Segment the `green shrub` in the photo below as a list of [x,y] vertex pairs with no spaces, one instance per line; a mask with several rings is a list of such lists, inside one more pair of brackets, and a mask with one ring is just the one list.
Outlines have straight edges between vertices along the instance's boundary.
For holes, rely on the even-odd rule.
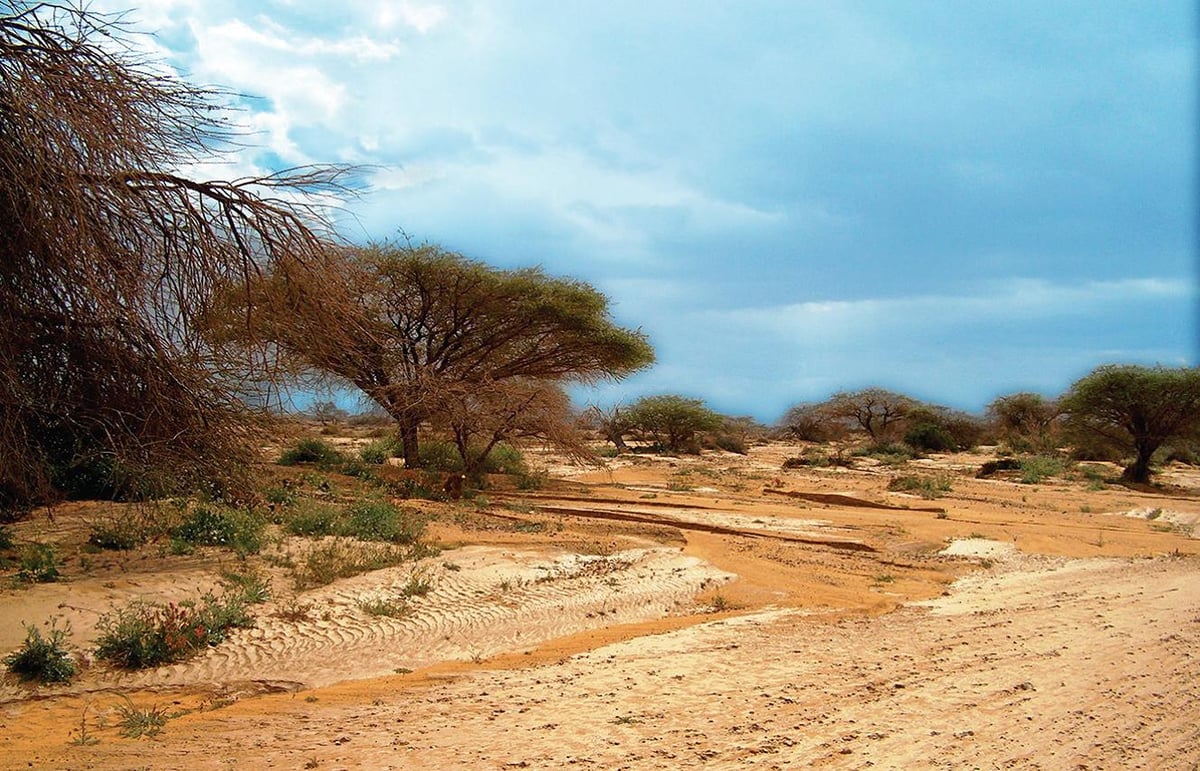
[[261,517],[250,511],[235,509],[215,504],[197,505],[187,516],[182,523],[171,530],[172,539],[177,543],[177,551],[188,551],[185,547],[198,546],[220,546],[229,548],[241,555],[258,553],[263,546],[265,522]]
[[224,640],[229,629],[250,627],[254,624],[242,599],[231,594],[218,599],[206,594],[199,604],[188,602],[162,604],[135,601],[116,611],[102,617],[99,622],[96,655],[118,667],[129,669],[141,669],[184,660]]
[[375,465],[383,465],[389,458],[396,457],[399,449],[398,444],[395,439],[380,439],[372,442],[360,449],[359,456],[364,463]]
[[0,523],[0,550],[4,550],[11,549],[14,545],[11,534],[6,525]]
[[918,452],[945,452],[957,449],[957,441],[946,427],[932,423],[919,423],[910,427],[904,437],[904,442]]
[[429,439],[420,443],[418,450],[418,464],[421,468],[433,471],[454,472],[463,472],[463,463],[456,446],[451,442],[434,439]]
[[951,491],[952,485],[952,477],[945,475],[930,476],[904,475],[890,479],[887,489],[893,491],[914,492],[925,498],[932,499],[940,497],[943,493]]
[[299,495],[293,488],[281,485],[278,485],[267,488],[263,493],[264,498],[268,503],[280,506],[293,506],[299,501]]
[[305,500],[297,506],[297,510],[286,526],[288,532],[294,535],[313,537],[314,536],[325,536],[337,534],[341,529],[342,511],[333,505],[310,500]]
[[291,447],[284,451],[278,461],[279,465],[290,466],[301,463],[313,463],[323,468],[330,468],[343,463],[343,456],[326,441],[316,438],[306,438],[296,441]]
[[36,626],[26,625],[26,638],[21,648],[4,659],[8,671],[16,675],[23,681],[36,681],[42,683],[58,683],[69,682],[77,673],[78,669],[66,640],[70,632],[69,625],[62,629],[57,628],[57,621],[52,619],[47,637],[43,637]]
[[484,461],[482,471],[486,473],[492,473],[514,475],[525,474],[527,470],[522,453],[517,448],[501,443],[493,447]]
[[362,540],[379,541],[401,544],[411,544],[419,538],[424,529],[426,522],[425,517],[414,510],[403,510],[386,501],[365,500],[352,505],[349,510],[349,517],[342,534],[352,536]]
[[19,560],[18,578],[23,581],[34,583],[47,583],[56,581],[60,576],[61,561],[52,545],[41,543],[33,543],[25,546],[22,550]]
[[1035,455],[1020,459],[1020,482],[1026,484],[1037,484],[1047,477],[1061,475],[1065,469],[1066,465],[1062,459],[1053,456]]

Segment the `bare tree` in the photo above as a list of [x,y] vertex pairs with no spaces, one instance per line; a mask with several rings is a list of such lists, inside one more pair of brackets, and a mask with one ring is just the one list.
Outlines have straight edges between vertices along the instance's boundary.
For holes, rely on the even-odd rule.
[[195,331],[218,285],[246,281],[263,263],[297,262],[322,252],[325,233],[317,203],[297,194],[328,191],[337,185],[339,170],[313,170],[228,181],[196,181],[179,170],[220,150],[230,140],[217,92],[187,84],[133,53],[118,21],[79,6],[11,1],[0,4],[0,224],[0,451],[0,507],[19,505],[77,485],[89,469],[103,489],[228,477],[245,462],[237,380],[262,358],[244,356],[236,365],[216,354]]
[[431,405],[435,424],[445,428],[452,437],[468,477],[475,478],[482,472],[489,455],[498,444],[515,440],[540,439],[580,460],[592,460],[592,455],[578,430],[569,398],[558,383],[520,378],[476,383],[450,382],[436,391],[436,396]]
[[831,415],[842,419],[851,421],[864,431],[876,442],[885,441],[892,437],[906,415],[917,403],[909,397],[879,388],[869,388],[854,392],[840,392],[832,396],[827,403]]

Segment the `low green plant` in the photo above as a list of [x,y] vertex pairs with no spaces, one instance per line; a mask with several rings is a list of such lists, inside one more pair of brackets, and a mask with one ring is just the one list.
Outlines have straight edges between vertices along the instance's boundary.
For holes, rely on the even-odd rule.
[[283,452],[278,461],[279,465],[289,466],[305,463],[312,463],[321,468],[332,468],[338,466],[344,461],[344,457],[329,443],[322,439],[310,437],[298,440]]
[[432,571],[426,567],[413,568],[408,579],[401,591],[403,597],[424,596],[433,590],[433,580]]
[[382,541],[399,544],[410,544],[415,542],[423,532],[427,521],[427,517],[413,509],[402,509],[387,501],[379,500],[363,500],[352,505],[348,511],[348,516],[341,534],[371,541]]
[[1067,466],[1062,459],[1053,456],[1041,455],[1025,456],[1020,461],[1020,482],[1024,484],[1036,484],[1048,477],[1061,475]]
[[195,655],[207,647],[216,645],[224,640],[229,629],[250,627],[254,624],[243,599],[231,593],[219,598],[208,593],[199,603],[190,601],[164,604],[136,601],[102,617],[99,622],[96,655],[118,667],[128,669],[141,669],[184,660]]
[[11,533],[6,524],[0,524],[0,550],[4,550],[11,549],[14,544]]
[[293,506],[298,502],[299,496],[296,490],[292,487],[281,485],[274,485],[263,491],[263,497],[269,503],[278,506]]
[[42,543],[32,543],[27,545],[22,549],[19,559],[18,580],[30,583],[48,583],[57,581],[61,576],[60,568],[62,563],[53,545]]
[[68,743],[75,746],[92,746],[99,743],[99,739],[92,734],[87,723],[87,714],[92,703],[88,702],[84,706],[81,712],[79,726],[70,732],[71,738]]
[[411,552],[402,549],[391,543],[375,544],[365,544],[352,539],[335,538],[313,546],[298,563],[292,572],[295,589],[300,590],[327,585],[335,580],[403,563]]
[[428,439],[420,443],[418,450],[418,463],[419,467],[430,471],[459,472],[463,471],[463,463],[456,447],[452,442],[436,439]]
[[161,708],[156,705],[149,708],[137,708],[128,697],[124,697],[124,703],[117,706],[119,716],[120,735],[129,738],[152,737],[158,734],[166,724],[168,717],[166,708]]
[[69,624],[59,629],[56,619],[52,619],[45,637],[35,625],[25,625],[26,636],[22,647],[4,658],[6,668],[23,682],[36,681],[44,684],[69,682],[77,674],[78,669],[67,640],[70,633]]
[[364,463],[375,465],[383,465],[389,458],[396,457],[399,448],[397,441],[393,438],[375,440],[359,450],[359,456]]
[[185,553],[193,546],[218,546],[230,548],[240,555],[258,553],[264,544],[265,519],[253,512],[213,503],[206,503],[195,506],[178,526],[171,530],[172,540],[176,551]]
[[247,605],[263,604],[271,598],[271,589],[270,580],[256,569],[245,572],[225,571],[222,576],[226,589]]
[[939,497],[952,489],[952,478],[947,475],[926,476],[922,475],[901,475],[890,480],[887,489],[893,491],[912,492],[918,494],[923,498],[934,499]]
[[334,535],[341,531],[343,514],[341,509],[330,504],[309,499],[305,499],[296,505],[296,511],[286,525],[286,529],[290,534],[310,537]]
[[399,618],[411,613],[411,609],[404,600],[392,600],[381,598],[375,598],[368,600],[360,600],[357,604],[359,609],[370,616],[381,616],[393,618]]

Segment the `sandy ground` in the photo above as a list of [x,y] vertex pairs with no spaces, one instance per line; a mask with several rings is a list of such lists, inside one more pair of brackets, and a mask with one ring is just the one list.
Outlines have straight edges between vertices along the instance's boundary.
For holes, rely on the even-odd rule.
[[[72,686],[31,690],[7,679],[0,688],[0,768],[82,768],[448,768],[736,768],[1197,768],[1200,734],[1191,711],[1200,694],[1200,541],[1189,536],[1200,512],[1200,477],[1173,468],[1169,492],[1141,492],[1075,479],[1028,485],[970,475],[986,456],[944,456],[899,470],[865,464],[857,469],[780,471],[780,462],[796,449],[772,444],[744,457],[719,454],[697,459],[623,459],[604,472],[558,471],[574,479],[535,493],[492,491],[487,509],[442,519],[435,535],[455,547],[425,561],[342,580],[302,595],[319,612],[304,621],[284,621],[262,607],[257,624],[191,662],[133,675],[94,666]],[[0,647],[11,651],[22,639],[21,620],[65,615],[83,643],[102,611],[132,596],[169,599],[217,583],[221,555],[175,558],[145,553],[94,560],[66,583],[37,586],[0,595]],[[402,619],[366,616],[359,600],[392,597],[416,569],[433,578],[433,589]],[[175,715],[157,738],[136,740],[117,736],[116,711],[126,697]],[[896,473],[954,473],[952,491],[933,501],[885,490]],[[23,535],[68,539],[85,530],[87,513],[65,510],[53,522],[22,523]],[[78,747],[81,724],[98,743]]]

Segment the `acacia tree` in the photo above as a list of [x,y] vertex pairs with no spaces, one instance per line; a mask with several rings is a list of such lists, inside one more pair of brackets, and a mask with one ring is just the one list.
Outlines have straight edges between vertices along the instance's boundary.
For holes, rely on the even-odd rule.
[[832,396],[826,403],[826,408],[832,416],[847,421],[851,421],[868,434],[874,442],[885,441],[892,436],[907,414],[918,403],[910,397],[880,388],[875,387],[853,392],[840,392]]
[[435,417],[460,386],[491,388],[520,379],[547,384],[623,377],[652,363],[653,352],[643,333],[616,326],[608,317],[606,297],[583,282],[548,276],[539,269],[499,270],[432,245],[383,243],[329,254],[321,281],[307,281],[294,275],[277,274],[258,284],[250,299],[263,322],[260,329],[296,367],[335,377],[361,390],[397,421],[406,465],[419,464],[419,425]]
[[338,170],[301,172],[231,181],[199,181],[178,170],[229,145],[219,93],[189,85],[133,54],[116,22],[83,6],[7,0],[0,9],[0,311],[0,509],[53,495],[54,489],[88,486],[109,491],[157,476],[165,482],[223,476],[244,466],[245,433],[232,369],[194,334],[218,284],[244,280],[262,264],[304,259],[324,249],[320,211],[296,193],[328,190],[336,184]]
[[1075,382],[1061,400],[1061,405],[1068,417],[1068,428],[1076,436],[1105,443],[1134,454],[1133,461],[1124,469],[1123,477],[1130,482],[1148,483],[1151,476],[1150,461],[1155,451],[1170,439],[1194,436],[1200,429],[1200,369],[1105,365]]
[[660,395],[641,398],[630,407],[627,414],[630,420],[637,429],[654,439],[655,443],[671,451],[698,450],[696,434],[721,428],[722,416],[705,407],[702,401],[677,395]]

